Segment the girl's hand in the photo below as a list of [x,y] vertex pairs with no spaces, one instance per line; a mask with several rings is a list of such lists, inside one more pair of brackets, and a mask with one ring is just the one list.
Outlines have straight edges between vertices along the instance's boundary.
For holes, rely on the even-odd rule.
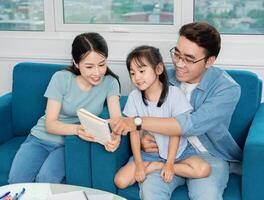
[[95,137],[91,134],[87,132],[86,132],[85,128],[81,125],[77,125],[76,130],[76,135],[77,135],[82,139],[86,141],[88,141],[93,142],[95,139]]
[[165,182],[167,183],[172,181],[174,174],[173,163],[165,163],[165,164],[162,170],[161,171],[161,176],[164,181]]
[[140,164],[136,164],[135,179],[136,181],[141,183],[142,182],[145,180],[145,167],[142,161]]
[[120,143],[121,139],[121,136],[119,135],[115,135],[117,134],[112,133],[112,140],[106,142],[105,145],[104,144],[106,150],[110,152],[114,152],[118,147]]

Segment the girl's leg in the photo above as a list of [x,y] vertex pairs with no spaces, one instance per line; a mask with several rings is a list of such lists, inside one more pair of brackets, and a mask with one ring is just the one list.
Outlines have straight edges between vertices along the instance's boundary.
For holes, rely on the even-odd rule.
[[[136,182],[135,178],[135,174],[136,168],[134,161],[131,161],[119,170],[115,176],[115,180],[114,180],[117,187],[123,189],[129,186],[134,184]],[[146,175],[157,170],[161,170],[164,165],[164,163],[162,162],[144,162]]]
[[150,162],[146,167],[146,174],[149,174],[155,171],[160,170],[162,169],[165,163],[156,161],[154,162]]
[[35,179],[42,165],[46,159],[49,154],[49,152],[44,148],[39,139],[31,135],[29,135],[25,142],[22,144],[17,153],[14,159],[10,170],[8,183],[10,184],[14,183],[29,182],[34,182]]
[[64,146],[61,145],[61,146],[50,152],[49,156],[47,158],[43,164],[37,176],[35,181],[38,182],[58,183],[61,183],[63,179],[65,176],[65,167],[64,154]]
[[210,175],[211,169],[210,165],[205,161],[197,156],[192,156],[188,158],[178,162],[179,163],[174,164],[174,171],[175,175],[176,175],[189,178],[202,178],[206,177]]
[[[128,163],[123,167],[119,170],[115,176],[114,181],[117,187],[121,189],[123,189],[129,186],[134,184],[136,182],[135,177],[136,166],[134,161],[131,161]],[[149,164],[149,162],[144,162],[146,169]]]

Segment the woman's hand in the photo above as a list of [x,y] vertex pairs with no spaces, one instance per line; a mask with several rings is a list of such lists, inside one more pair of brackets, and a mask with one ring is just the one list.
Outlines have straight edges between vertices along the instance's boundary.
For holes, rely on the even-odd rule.
[[164,182],[168,183],[172,181],[174,174],[173,164],[174,165],[173,163],[168,163],[166,162],[162,170],[161,171],[161,176],[164,181]]
[[158,152],[158,147],[156,143],[155,139],[152,135],[148,134],[144,135],[143,136],[141,139],[141,146],[142,150],[149,153]]
[[110,123],[112,130],[115,134],[121,135],[121,134],[125,135],[129,132],[137,130],[136,129],[136,127],[134,123],[134,118],[128,117],[120,117],[116,118],[112,118],[107,121]]
[[106,150],[110,152],[114,152],[118,147],[120,143],[121,139],[121,136],[119,135],[115,135],[117,134],[112,133],[112,140],[106,142],[105,145],[104,144]]
[[91,134],[87,132],[86,132],[85,128],[81,125],[77,125],[76,128],[76,135],[77,135],[82,139],[86,141],[88,141],[93,142],[95,139],[95,137]]
[[145,179],[145,174],[146,176],[145,171],[145,167],[143,163],[144,162],[139,162],[141,163],[136,164],[135,179],[136,181],[142,183]]

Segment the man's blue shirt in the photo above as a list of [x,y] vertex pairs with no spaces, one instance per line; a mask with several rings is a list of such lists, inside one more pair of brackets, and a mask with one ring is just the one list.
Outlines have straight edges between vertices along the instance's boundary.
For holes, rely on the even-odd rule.
[[[178,115],[176,118],[180,125],[182,130],[182,137],[197,136],[203,145],[208,151],[210,154],[227,161],[242,161],[242,151],[233,138],[228,129],[230,124],[231,118],[240,97],[240,86],[222,69],[215,67],[210,67],[205,73],[197,87],[194,90],[191,97],[191,104],[194,109],[191,113],[186,113]],[[176,80],[175,71],[174,69],[168,69],[169,82],[173,85],[180,87],[180,82]]]

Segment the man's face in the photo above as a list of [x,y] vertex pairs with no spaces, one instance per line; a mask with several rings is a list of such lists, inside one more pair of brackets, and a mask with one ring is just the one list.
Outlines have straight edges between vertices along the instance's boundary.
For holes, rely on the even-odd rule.
[[176,70],[176,78],[178,81],[190,83],[199,83],[202,78],[206,70],[212,63],[215,60],[213,56],[207,59],[204,48],[203,48],[199,46],[195,43],[189,40],[183,36],[180,36],[177,43],[175,48],[171,51],[172,60]]

